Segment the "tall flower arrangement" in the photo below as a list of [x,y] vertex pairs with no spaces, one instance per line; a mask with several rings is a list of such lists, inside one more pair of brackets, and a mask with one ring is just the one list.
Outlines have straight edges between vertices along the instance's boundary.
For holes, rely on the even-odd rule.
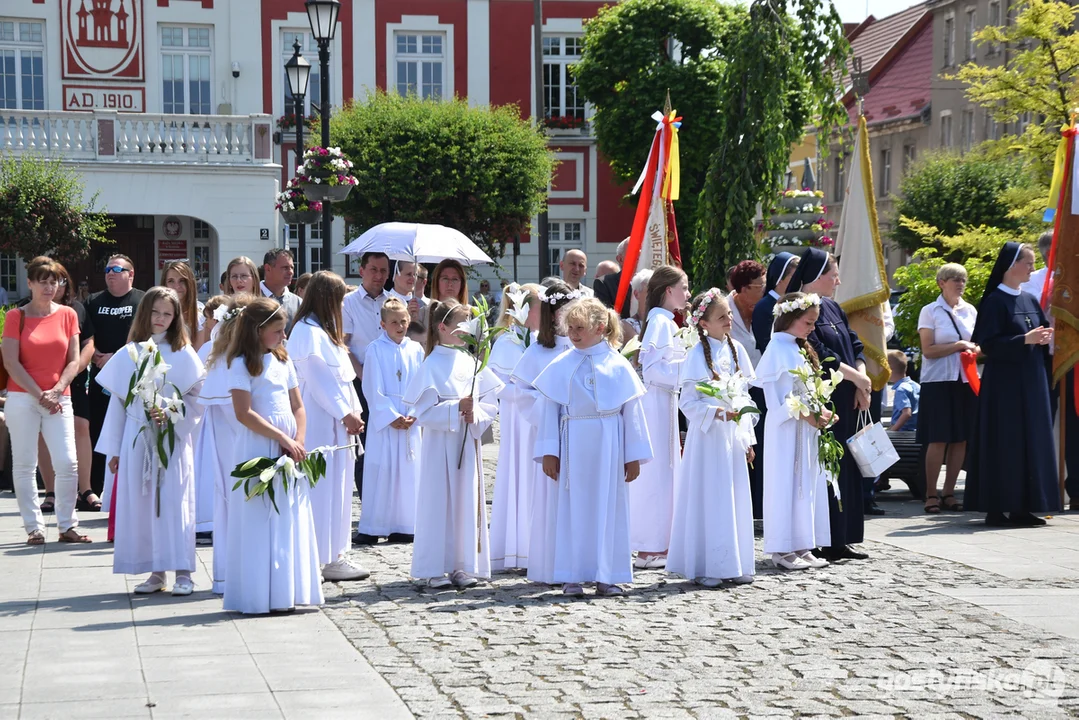
[[353,163],[344,155],[339,147],[313,147],[304,152],[302,164],[297,168],[295,180],[299,183],[324,184],[332,187],[343,186],[355,186],[359,182],[352,174]]

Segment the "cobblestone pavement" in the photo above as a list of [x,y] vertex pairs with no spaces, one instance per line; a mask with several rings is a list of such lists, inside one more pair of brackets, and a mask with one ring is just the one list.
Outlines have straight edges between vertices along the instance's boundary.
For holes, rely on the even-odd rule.
[[[775,716],[780,717],[841,716],[987,718],[1009,716],[1049,718],[1079,715],[1079,641],[1037,629],[937,592],[1002,586],[1000,575],[878,543],[866,543],[872,559],[793,574],[780,573],[759,559],[755,584],[707,590],[659,571],[640,571],[625,597],[571,599],[516,574],[497,575],[492,582],[464,591],[433,591],[409,580],[410,546],[384,544],[355,553],[372,572],[370,581],[326,586],[326,614],[394,689],[417,717],[581,717],[586,718]],[[1071,588],[1065,580],[1005,580],[1008,588]]]

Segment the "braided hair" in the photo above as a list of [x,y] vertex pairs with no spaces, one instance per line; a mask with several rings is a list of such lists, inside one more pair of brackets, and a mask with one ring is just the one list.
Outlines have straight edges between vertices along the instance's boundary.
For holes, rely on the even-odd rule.
[[[729,305],[723,293],[716,288],[712,288],[694,297],[692,303],[691,317],[695,317],[696,311],[707,302],[708,306],[700,320],[706,320],[712,317],[721,305],[723,312],[730,313]],[[699,321],[693,323],[696,328],[706,363],[713,380],[718,380],[719,376],[714,367],[711,349],[707,334]],[[725,338],[734,362],[736,372],[740,372],[740,367],[737,350],[729,332]]]
[[[782,314],[775,318],[773,328],[775,332],[782,332],[788,330],[797,320],[813,310],[820,311],[815,305],[801,309],[796,309]],[[816,352],[806,339],[796,337],[796,342],[798,346],[807,356],[812,367],[815,372],[820,372],[820,361]],[[807,294],[800,292],[790,292],[780,298],[780,303],[804,298]]]

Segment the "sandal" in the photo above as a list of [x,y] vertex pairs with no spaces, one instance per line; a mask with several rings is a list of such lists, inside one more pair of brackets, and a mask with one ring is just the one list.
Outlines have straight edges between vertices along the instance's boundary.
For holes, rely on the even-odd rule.
[[45,544],[45,537],[43,532],[38,529],[28,533],[26,544],[35,546]]
[[[927,496],[925,500],[924,512],[928,514],[938,514],[941,512],[940,499],[937,495],[932,496]],[[930,501],[936,501],[936,504],[930,505]]]
[[40,511],[47,514],[55,511],[55,492],[48,492],[45,494],[45,498],[40,505]]
[[[951,512],[958,512],[963,510],[963,504],[954,501],[954,495],[949,494],[942,497],[941,500],[941,507],[944,511]],[[947,501],[951,499],[951,504]]]
[[[77,507],[77,511],[92,512],[100,512],[102,509],[102,502],[92,489],[88,489],[78,494]],[[93,500],[88,499],[93,496]]]
[[67,543],[82,544],[91,543],[92,541],[88,536],[80,534],[75,527],[72,527],[60,534],[58,540],[62,543]]

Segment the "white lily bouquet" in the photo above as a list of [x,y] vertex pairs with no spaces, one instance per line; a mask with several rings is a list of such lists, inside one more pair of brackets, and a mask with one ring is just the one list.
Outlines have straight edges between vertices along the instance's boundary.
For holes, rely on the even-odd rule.
[[[468,354],[473,358],[475,365],[469,397],[474,393],[476,381],[480,373],[487,367],[494,342],[506,328],[490,327],[487,319],[489,314],[489,305],[483,296],[478,296],[471,307],[472,316],[469,320],[460,322],[454,332],[465,342],[464,346],[456,346],[459,350]],[[462,464],[465,445],[468,434],[464,432],[458,462],[458,470]]]
[[531,342],[531,332],[526,325],[529,313],[529,294],[525,289],[506,293],[512,304],[512,308],[507,311],[514,323],[510,326],[512,341],[527,349]]
[[718,379],[697,382],[696,390],[703,395],[710,397],[718,401],[719,408],[733,415],[732,421],[738,422],[746,415],[761,413],[753,402],[749,394],[749,381],[740,371],[723,375]]
[[[160,517],[160,496],[163,477],[176,443],[176,424],[186,416],[186,409],[179,389],[167,380],[167,373],[172,367],[164,362],[158,347],[151,338],[144,342],[127,345],[127,353],[137,368],[131,377],[123,407],[127,408],[137,401],[141,402],[147,423],[138,429],[133,445],[141,439],[146,443],[143,472],[144,484],[152,480],[155,487],[155,513]],[[162,396],[160,391],[169,385],[175,390],[175,397]],[[164,418],[160,422],[155,415],[155,411],[163,412]],[[153,434],[152,448],[144,433]]]
[[233,491],[243,486],[246,499],[250,500],[264,495],[269,498],[276,512],[280,513],[276,503],[275,478],[280,478],[281,490],[286,492],[299,481],[306,480],[312,488],[326,473],[327,467],[326,454],[335,451],[355,447],[354,443],[340,446],[321,446],[308,452],[304,460],[297,462],[287,455],[283,455],[275,459],[267,457],[258,457],[236,465],[230,476],[240,479],[233,485]]
[[694,326],[687,325],[678,329],[675,334],[675,338],[678,344],[683,350],[687,352],[697,345],[700,341],[699,334]]
[[[842,372],[832,369],[826,379],[824,369],[814,370],[807,353],[803,349],[801,353],[805,360],[804,366],[788,370],[795,378],[795,386],[793,391],[787,395],[785,403],[791,417],[795,419],[804,419],[811,416],[818,423],[826,410],[836,413],[831,397],[839,383],[844,380]],[[822,429],[818,436],[818,463],[825,473],[836,497],[841,512],[842,503],[838,479],[845,450],[843,446],[832,433]]]

